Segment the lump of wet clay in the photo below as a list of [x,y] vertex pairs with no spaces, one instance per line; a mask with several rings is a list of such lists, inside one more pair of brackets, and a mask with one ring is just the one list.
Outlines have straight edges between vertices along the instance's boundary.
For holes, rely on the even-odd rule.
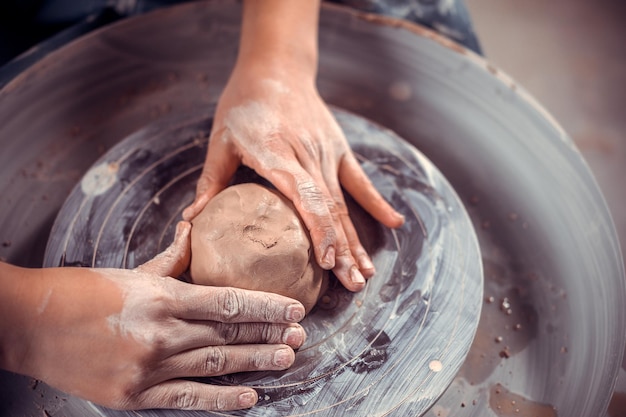
[[303,304],[307,313],[311,310],[326,289],[328,281],[328,273],[318,266],[315,260],[309,234],[290,201],[278,192],[254,183],[246,183],[228,187],[211,199],[205,208],[192,220],[190,276],[193,283],[215,286],[224,286],[278,293],[298,300]]

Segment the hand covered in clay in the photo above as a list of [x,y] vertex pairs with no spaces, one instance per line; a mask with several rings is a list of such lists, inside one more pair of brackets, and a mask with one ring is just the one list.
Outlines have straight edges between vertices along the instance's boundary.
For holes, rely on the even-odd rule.
[[292,202],[310,233],[317,262],[322,268],[331,269],[348,290],[359,291],[374,273],[374,265],[362,245],[349,216],[342,192],[342,187],[377,220],[389,227],[399,227],[404,219],[384,200],[371,183],[355,158],[340,127],[319,95],[315,86],[317,59],[317,2],[286,2],[280,1],[245,2],[240,51],[236,66],[219,101],[215,116],[205,165],[197,186],[196,200],[183,214],[187,220],[194,218],[212,197],[225,188],[239,165],[243,163],[268,180]]
[[305,339],[305,332],[296,322],[305,315],[302,305],[291,299],[273,294],[226,288],[197,286],[169,278],[183,272],[189,265],[189,223],[180,222],[175,241],[168,249],[147,263],[133,270],[70,268],[31,270],[0,264],[0,275],[4,290],[0,303],[1,317],[11,317],[11,323],[2,323],[1,365],[8,370],[32,376],[73,395],[113,408],[124,409],[165,408],[215,410],[227,410],[251,407],[258,401],[257,393],[249,387],[214,386],[180,379],[184,377],[214,376],[243,371],[286,369],[294,362],[293,348],[299,347]]

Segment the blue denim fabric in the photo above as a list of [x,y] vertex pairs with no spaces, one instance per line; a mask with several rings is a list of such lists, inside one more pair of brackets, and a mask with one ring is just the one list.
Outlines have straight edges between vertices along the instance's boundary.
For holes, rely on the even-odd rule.
[[[139,14],[156,8],[190,0],[13,0],[0,0],[0,66],[20,53],[55,34],[87,19],[101,18],[101,22],[107,22],[128,16]],[[481,50],[471,22],[470,16],[463,0],[330,0],[360,10],[410,20],[426,26],[454,40],[460,44],[480,54]]]
[[422,24],[453,40],[478,54],[482,54],[479,42],[473,28],[469,12],[463,0],[332,0],[335,2],[350,6],[359,10],[403,19]]

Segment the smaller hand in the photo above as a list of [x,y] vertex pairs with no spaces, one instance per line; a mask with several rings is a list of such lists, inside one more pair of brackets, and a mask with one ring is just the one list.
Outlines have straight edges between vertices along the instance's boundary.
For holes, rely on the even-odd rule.
[[28,299],[29,295],[15,302],[30,302],[30,317],[9,331],[14,348],[9,349],[7,369],[32,376],[64,391],[108,407],[123,409],[166,408],[208,410],[234,410],[253,406],[258,400],[257,393],[249,387],[233,386],[215,386],[182,379],[186,377],[207,377],[245,371],[286,369],[294,362],[294,348],[301,346],[306,334],[297,322],[304,316],[304,307],[297,301],[273,294],[228,288],[206,287],[184,283],[170,277],[179,275],[188,267],[190,256],[190,223],[182,222],[178,225],[175,241],[167,250],[135,270],[64,268],[25,271],[11,266],[13,272],[29,282],[30,294],[38,294],[37,299]]
[[182,214],[188,221],[196,216],[213,196],[226,187],[239,165],[243,163],[268,180],[288,198],[292,201],[310,233],[317,261],[322,268],[331,269],[347,289],[357,291],[363,288],[366,279],[375,273],[374,265],[360,241],[347,209],[342,187],[372,216],[388,227],[400,227],[405,219],[391,207],[377,191],[364,172],[353,154],[341,129],[318,93],[310,76],[300,74],[294,69],[274,69],[266,62],[262,65],[237,65],[220,99],[216,112],[205,165],[197,186],[195,202]]

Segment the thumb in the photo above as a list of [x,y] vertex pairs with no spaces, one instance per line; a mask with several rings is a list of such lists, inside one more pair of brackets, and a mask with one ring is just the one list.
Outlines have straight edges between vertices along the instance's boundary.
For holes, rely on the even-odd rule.
[[164,277],[177,277],[187,270],[189,266],[191,257],[191,239],[190,235],[191,227],[191,223],[184,221],[180,221],[176,227],[176,233],[173,242],[163,251],[150,260],[136,268],[138,271]]
[[186,221],[190,221],[198,215],[210,200],[214,196],[228,186],[229,182],[239,166],[241,159],[237,154],[231,141],[226,138],[227,133],[225,128],[211,135],[209,146],[203,169],[196,187],[196,196],[194,202],[183,211],[182,216]]

